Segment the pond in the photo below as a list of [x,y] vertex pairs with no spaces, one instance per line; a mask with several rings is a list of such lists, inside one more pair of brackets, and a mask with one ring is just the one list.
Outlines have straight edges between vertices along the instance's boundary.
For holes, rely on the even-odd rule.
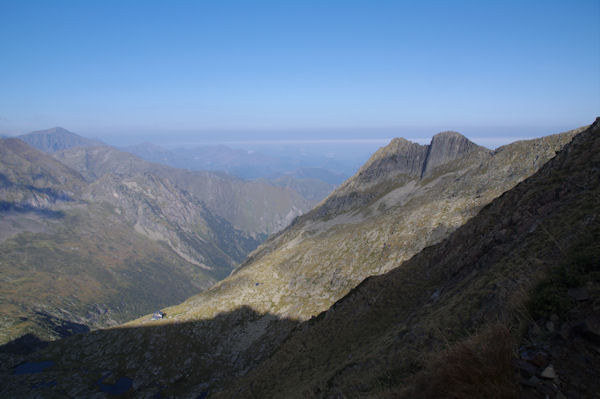
[[26,362],[15,367],[13,374],[19,375],[20,374],[26,374],[39,373],[52,366],[55,364],[54,361],[42,361],[40,362]]

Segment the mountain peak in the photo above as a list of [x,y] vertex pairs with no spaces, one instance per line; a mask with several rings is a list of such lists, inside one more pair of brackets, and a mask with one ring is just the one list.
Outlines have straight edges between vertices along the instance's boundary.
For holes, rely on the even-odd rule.
[[53,128],[42,130],[19,136],[17,137],[30,145],[44,152],[51,153],[74,147],[86,147],[104,144],[97,140],[90,139],[80,136],[61,127],[53,127]]
[[466,139],[466,137],[460,133],[455,131],[449,130],[447,131],[443,131],[434,135],[432,139],[438,137],[460,137]]
[[425,177],[432,169],[464,156],[469,153],[474,152],[490,152],[489,150],[477,145],[458,132],[452,131],[446,131],[434,135],[428,148],[427,158],[423,168],[423,172],[421,177]]
[[42,130],[34,132],[32,133],[45,133],[49,134],[51,133],[76,134],[72,132],[62,127],[58,126],[43,130]]
[[412,142],[404,138],[393,138],[388,145],[376,151],[358,173],[362,180],[366,178],[371,179],[375,177],[389,177],[398,173],[410,176],[424,178],[432,169],[462,157],[472,152],[489,153],[488,149],[477,145],[458,132],[452,131],[444,131],[433,136],[429,145],[423,145]]

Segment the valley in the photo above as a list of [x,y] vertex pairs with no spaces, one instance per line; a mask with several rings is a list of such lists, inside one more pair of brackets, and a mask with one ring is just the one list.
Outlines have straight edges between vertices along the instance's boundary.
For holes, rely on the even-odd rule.
[[264,181],[245,181],[220,173],[187,171],[153,164],[93,140],[89,140],[63,129],[56,128],[23,136],[27,140],[49,153],[43,153],[14,138],[1,139],[0,146],[1,199],[0,244],[2,283],[0,290],[2,312],[0,342],[5,343],[26,335],[37,345],[39,340],[57,339],[76,332],[118,324],[162,307],[179,302],[207,288],[230,273],[267,235],[284,227],[295,217],[310,208],[312,202],[292,189],[278,187]]

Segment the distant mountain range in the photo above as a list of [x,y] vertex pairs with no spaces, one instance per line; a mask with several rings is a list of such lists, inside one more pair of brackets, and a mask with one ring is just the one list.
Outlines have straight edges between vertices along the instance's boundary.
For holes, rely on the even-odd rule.
[[327,194],[326,189],[315,182],[314,186],[322,191],[315,196],[311,185],[302,187],[303,179],[278,186],[263,180],[246,181],[218,172],[188,171],[151,163],[94,140],[88,140],[59,127],[19,137],[48,153],[41,152],[17,138],[1,139],[0,145],[0,268],[3,278],[0,287],[3,318],[0,322],[0,341],[5,342],[26,333],[32,333],[43,339],[60,337],[78,331],[122,322],[157,308],[178,302],[208,287],[226,276],[268,235],[281,229]]
[[[242,169],[246,168],[246,162],[238,156],[247,152],[222,147],[218,147],[195,150],[170,151],[148,143],[129,149],[138,149],[141,154],[162,162],[152,163],[98,141],[85,138],[60,127],[35,132],[17,137],[40,150],[50,153],[63,163],[78,171],[89,183],[108,173],[115,173],[119,175],[129,175],[143,173],[153,173],[169,179],[181,188],[192,194],[207,205],[213,212],[231,222],[235,227],[252,234],[271,234],[286,226],[292,219],[310,208],[325,197],[333,190],[334,186],[323,181],[320,177],[330,180],[340,179],[340,176],[318,168],[308,168],[288,173],[272,180],[245,181],[227,174],[227,166],[243,165]],[[210,159],[216,159],[222,169],[210,171],[191,168],[187,170],[164,166],[170,163],[187,162],[185,153],[193,154],[200,164],[211,163]],[[266,157],[259,156],[266,169],[270,160],[277,164],[277,160]],[[170,154],[166,159],[155,154]],[[215,148],[221,149],[215,152]]]
[[[258,152],[231,148],[224,145],[204,146],[186,149],[166,149],[150,143],[144,143],[137,145],[124,147],[123,150],[134,154],[148,161],[185,169],[194,170],[221,171],[245,179],[252,179],[263,178],[273,181],[284,175],[304,179],[308,178],[322,181],[332,186],[330,192],[334,185],[340,185],[349,175],[340,171],[348,169],[341,165],[337,165],[331,160],[310,158],[306,159],[298,158],[286,158],[262,154]],[[333,166],[336,171],[328,168]],[[321,164],[325,166],[314,166]]]
[[[26,397],[36,385],[36,393],[91,397],[105,386],[124,388],[120,393],[134,396],[207,397],[441,397],[449,392],[454,397],[516,397],[521,385],[537,392],[567,392],[576,398],[599,390],[596,368],[584,364],[598,365],[600,355],[588,346],[597,341],[598,257],[600,174],[600,118],[592,126],[533,140],[515,142],[491,152],[455,132],[439,133],[425,146],[397,138],[373,155],[362,168],[319,205],[261,245],[232,274],[209,289],[176,306],[165,308],[166,318],[157,322],[146,316],[117,328],[73,336],[26,357],[5,355],[3,394]],[[18,364],[37,364],[43,360],[50,363],[43,373],[21,373]]]

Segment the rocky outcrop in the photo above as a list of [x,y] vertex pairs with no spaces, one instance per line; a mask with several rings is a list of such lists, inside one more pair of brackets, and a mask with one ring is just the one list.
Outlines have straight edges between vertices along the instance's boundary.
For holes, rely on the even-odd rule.
[[360,182],[370,184],[382,178],[388,178],[398,174],[416,177],[420,175],[427,160],[428,146],[424,146],[416,143],[411,142],[403,138],[394,138],[388,145],[378,150],[365,164],[359,171],[356,177]]
[[380,197],[392,187],[405,184],[412,180],[417,181],[433,176],[438,169],[461,159],[468,158],[473,162],[486,160],[493,155],[491,151],[475,144],[459,133],[453,132],[443,132],[434,136],[429,145],[421,145],[402,138],[395,138],[385,147],[379,149],[360,169],[356,175],[349,179],[312,211],[306,218],[317,219],[325,218],[365,206]]
[[421,177],[425,177],[432,173],[438,167],[460,158],[467,156],[473,153],[484,154],[490,155],[491,151],[472,142],[462,135],[456,132],[449,131],[436,134],[433,138],[427,148],[427,156],[422,169]]

